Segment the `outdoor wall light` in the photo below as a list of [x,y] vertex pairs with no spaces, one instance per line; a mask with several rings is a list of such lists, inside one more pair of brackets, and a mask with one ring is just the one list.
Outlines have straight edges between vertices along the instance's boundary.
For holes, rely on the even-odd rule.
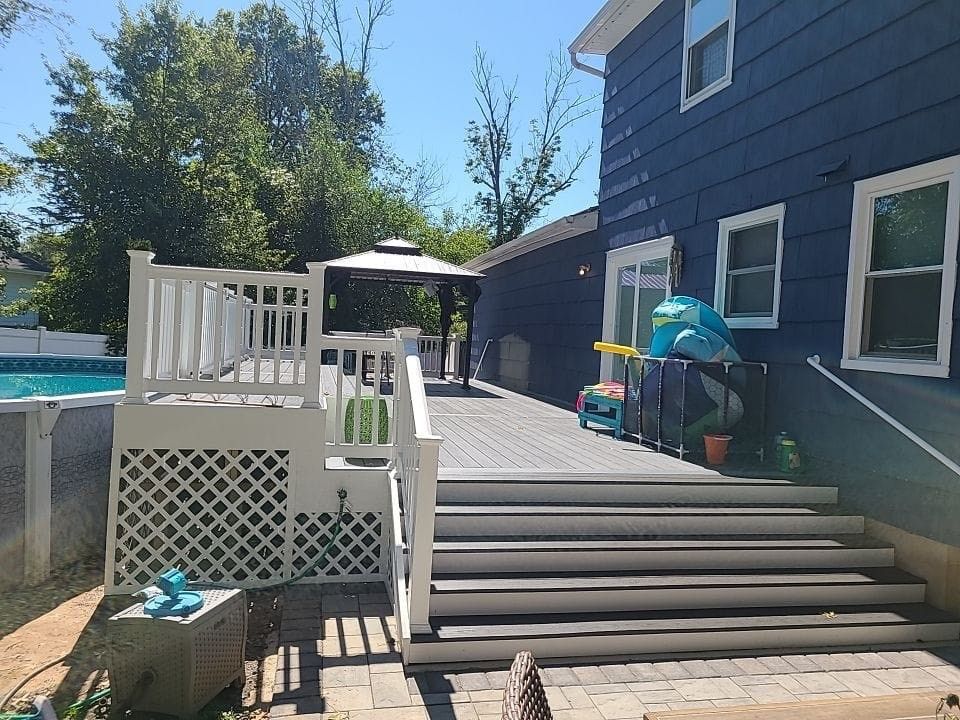
[[583,264],[579,265],[578,270],[578,277],[584,277],[591,271],[591,266],[588,262],[587,264]]

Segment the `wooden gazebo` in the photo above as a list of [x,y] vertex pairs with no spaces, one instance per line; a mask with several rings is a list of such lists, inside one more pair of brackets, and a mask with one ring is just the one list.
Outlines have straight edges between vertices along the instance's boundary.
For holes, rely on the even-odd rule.
[[434,292],[439,301],[441,333],[442,337],[440,371],[441,379],[446,365],[447,342],[455,306],[455,291],[459,291],[466,301],[465,311],[467,328],[464,351],[463,388],[469,388],[470,363],[473,330],[474,308],[480,293],[478,282],[484,275],[422,253],[421,247],[401,238],[393,237],[376,244],[372,250],[326,262],[324,309],[329,308],[329,296],[348,280],[363,280],[424,287]]

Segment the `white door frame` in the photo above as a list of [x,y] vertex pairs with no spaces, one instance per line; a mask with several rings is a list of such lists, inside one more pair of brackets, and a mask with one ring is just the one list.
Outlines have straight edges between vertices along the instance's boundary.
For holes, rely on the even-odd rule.
[[[614,342],[614,330],[618,282],[617,271],[619,267],[630,264],[638,264],[647,261],[665,258],[669,261],[674,244],[674,236],[668,235],[663,237],[634,244],[608,251],[606,255],[606,263],[602,331],[602,339],[607,342]],[[613,356],[608,353],[601,353],[600,372],[600,379],[610,378],[613,367]],[[634,296],[634,322],[638,321],[636,317],[638,294]],[[671,295],[671,285],[668,277],[665,299]]]

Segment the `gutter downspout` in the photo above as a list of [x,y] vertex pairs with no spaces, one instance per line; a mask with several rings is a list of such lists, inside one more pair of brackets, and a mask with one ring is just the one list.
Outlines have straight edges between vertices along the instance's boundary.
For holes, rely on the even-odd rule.
[[571,47],[569,51],[571,65],[576,69],[601,78],[605,78],[605,71],[580,61],[578,57],[578,51]]

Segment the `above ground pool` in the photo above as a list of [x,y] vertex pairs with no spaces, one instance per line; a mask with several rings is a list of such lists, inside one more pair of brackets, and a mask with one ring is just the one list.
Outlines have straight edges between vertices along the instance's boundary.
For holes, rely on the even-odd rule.
[[124,386],[125,358],[102,358],[71,356],[2,354],[0,358],[0,400],[44,396],[71,395],[122,390]]

